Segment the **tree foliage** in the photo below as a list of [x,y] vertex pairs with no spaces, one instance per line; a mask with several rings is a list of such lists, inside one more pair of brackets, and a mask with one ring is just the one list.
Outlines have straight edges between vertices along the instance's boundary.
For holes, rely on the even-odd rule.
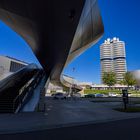
[[103,76],[102,80],[103,78],[103,83],[109,86],[110,87],[116,84],[116,74],[113,72],[104,72]]
[[120,81],[117,83],[121,85],[126,85],[125,81],[124,80],[124,79]]
[[130,86],[132,86],[136,84],[136,81],[132,74],[130,72],[126,72],[124,75],[124,78],[123,83],[129,87]]
[[86,89],[91,89],[91,86],[90,85],[86,85]]

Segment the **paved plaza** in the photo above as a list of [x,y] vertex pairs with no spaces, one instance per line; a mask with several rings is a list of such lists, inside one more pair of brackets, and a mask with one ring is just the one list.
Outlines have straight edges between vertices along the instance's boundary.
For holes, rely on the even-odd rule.
[[45,111],[43,112],[30,112],[15,114],[0,114],[0,134],[11,133],[28,132],[42,130],[58,128],[65,127],[69,127],[81,125],[94,124],[107,122],[126,119],[134,118],[138,118],[140,117],[140,113],[129,113],[119,112],[112,109],[118,107],[122,106],[122,102],[120,102],[120,99],[113,99],[112,98],[113,102],[100,102],[100,100],[107,100],[102,98],[100,99],[94,99],[94,101],[87,99],[70,99],[70,98],[66,100],[55,100],[52,98],[46,98]]

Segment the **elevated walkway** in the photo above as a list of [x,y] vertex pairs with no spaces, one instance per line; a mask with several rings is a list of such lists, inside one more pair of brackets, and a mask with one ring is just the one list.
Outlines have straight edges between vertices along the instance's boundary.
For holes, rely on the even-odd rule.
[[[24,0],[20,1],[15,0],[13,1],[2,0],[0,3],[0,19],[10,27],[23,38],[33,51],[46,73],[46,81],[53,81],[58,84],[64,83],[64,86],[75,90],[80,92],[81,88],[75,83],[67,81],[67,77],[63,79],[61,76],[62,72],[67,65],[75,58],[81,54],[87,49],[92,46],[102,37],[104,30],[102,20],[98,6],[97,0],[71,0],[67,1],[63,0],[59,1],[52,1],[48,0],[40,2],[32,0],[28,0],[26,3]],[[21,88],[33,78],[34,74],[27,72],[27,73],[16,75],[16,79],[8,79],[7,78],[8,86],[7,88],[6,84],[0,89],[0,95],[3,100],[1,103],[1,110],[4,108],[11,112],[13,107],[12,106],[13,102],[17,101],[14,106],[14,113],[18,105],[16,104],[21,105],[24,100],[25,99],[21,100],[22,94],[25,97],[34,91],[33,87],[40,83],[38,80],[40,80],[44,77],[39,78],[41,79],[36,78],[30,83],[32,85],[25,88]],[[59,81],[61,77],[61,82]],[[42,84],[41,88],[44,86]],[[21,92],[19,91],[25,89]],[[42,90],[40,88],[39,92]],[[8,102],[7,97],[9,97]],[[7,103],[9,103],[8,108]]]
[[78,92],[82,90],[83,89],[78,83],[78,81],[73,78],[66,75],[62,74],[60,80],[63,85],[71,90],[71,92],[75,91],[73,92]]

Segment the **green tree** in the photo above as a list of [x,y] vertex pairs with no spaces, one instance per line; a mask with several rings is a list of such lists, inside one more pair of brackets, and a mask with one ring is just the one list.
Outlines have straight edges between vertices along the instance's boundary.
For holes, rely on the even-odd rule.
[[130,72],[126,72],[124,75],[124,78],[123,83],[129,87],[130,86],[132,86],[136,84],[136,81],[133,76]]
[[102,80],[103,78],[103,83],[109,86],[110,87],[116,84],[116,74],[113,72],[104,72],[103,76]]
[[91,89],[91,86],[89,85],[84,86],[87,88],[85,89]]
[[126,85],[126,81],[125,83],[124,79],[120,81],[117,83],[121,85]]

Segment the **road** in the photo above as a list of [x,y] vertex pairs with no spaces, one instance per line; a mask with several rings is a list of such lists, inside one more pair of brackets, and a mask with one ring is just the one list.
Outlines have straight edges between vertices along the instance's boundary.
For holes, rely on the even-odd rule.
[[140,138],[140,118],[136,118],[138,119],[130,119],[126,120],[116,121],[105,123],[94,124],[79,126],[70,127],[53,129],[49,130],[38,131],[25,133],[16,134],[4,135],[0,135],[0,139],[3,140],[45,140],[139,140]]

